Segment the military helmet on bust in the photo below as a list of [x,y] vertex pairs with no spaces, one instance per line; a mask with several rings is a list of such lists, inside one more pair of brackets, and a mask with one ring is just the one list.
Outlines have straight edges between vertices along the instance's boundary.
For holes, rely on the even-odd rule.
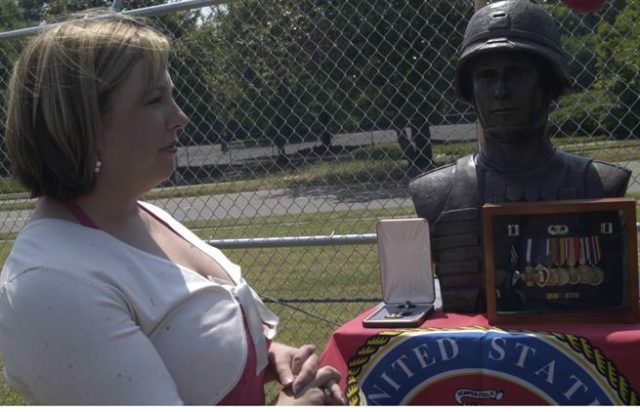
[[470,102],[472,95],[472,82],[470,70],[474,57],[489,52],[504,50],[520,51],[530,53],[543,59],[547,64],[555,78],[555,91],[559,95],[569,88],[571,84],[567,57],[560,43],[560,35],[555,22],[551,15],[533,0],[506,0],[490,4],[480,9],[474,14],[469,22],[464,35],[460,58],[456,70],[457,94],[464,99]]

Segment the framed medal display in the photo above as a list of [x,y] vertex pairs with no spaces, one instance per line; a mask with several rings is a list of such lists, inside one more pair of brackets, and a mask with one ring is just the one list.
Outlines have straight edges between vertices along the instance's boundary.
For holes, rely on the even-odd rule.
[[608,198],[589,200],[487,204],[483,206],[485,280],[488,316],[490,323],[624,323],[640,321],[637,263],[636,203],[634,199]]

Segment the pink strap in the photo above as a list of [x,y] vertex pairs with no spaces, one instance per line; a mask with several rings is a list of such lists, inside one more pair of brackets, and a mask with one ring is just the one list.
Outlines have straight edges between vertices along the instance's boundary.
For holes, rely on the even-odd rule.
[[[92,219],[88,215],[77,203],[72,201],[68,201],[63,203],[63,204],[72,215],[84,226],[89,227],[95,229],[100,229]],[[147,209],[140,205],[141,209],[168,228],[177,234],[174,229],[169,226],[168,224],[157,217]]]
[[[217,405],[265,405],[266,398],[264,384],[266,369],[262,370],[259,374],[256,374],[257,358],[255,347],[249,328],[244,310],[242,310],[243,318],[243,322],[248,349],[247,358],[242,376],[236,385]],[[271,342],[270,340],[265,339],[268,352]]]
[[69,211],[78,221],[78,222],[84,226],[95,229],[100,229],[95,223],[78,204],[72,201],[68,202],[64,202],[63,204]]

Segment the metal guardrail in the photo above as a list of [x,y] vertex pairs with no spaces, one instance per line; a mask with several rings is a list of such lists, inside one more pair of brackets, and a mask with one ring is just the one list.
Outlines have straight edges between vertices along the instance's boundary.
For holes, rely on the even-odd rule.
[[[377,241],[377,233],[369,233],[367,234],[325,235],[311,236],[298,236],[276,237],[254,238],[222,239],[210,239],[205,242],[211,246],[222,249],[264,248],[279,247],[327,246],[367,244],[375,244]],[[636,223],[636,230],[640,234],[640,223]]]
[[[173,13],[181,11],[197,9],[224,4],[228,4],[230,0],[183,0],[183,1],[145,7],[131,10],[121,9],[121,13],[140,16],[147,16]],[[32,27],[13,30],[0,33],[0,40],[16,38],[32,35],[37,33],[46,28],[56,25],[58,23],[51,23]],[[120,2],[114,2],[112,9],[120,11],[121,6]],[[90,19],[99,19],[104,17],[95,16]]]
[[255,238],[224,239],[208,240],[205,242],[211,246],[223,249],[235,249],[250,248],[273,247],[321,246],[368,244],[374,244],[377,240],[377,236],[374,232],[370,234],[325,235],[315,236],[297,236],[277,237]]

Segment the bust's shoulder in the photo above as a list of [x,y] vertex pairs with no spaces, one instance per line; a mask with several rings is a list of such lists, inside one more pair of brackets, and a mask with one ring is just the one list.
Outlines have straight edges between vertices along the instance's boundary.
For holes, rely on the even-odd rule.
[[621,178],[628,177],[632,174],[630,170],[622,166],[594,159],[593,161],[593,165],[600,175],[612,175]]
[[631,171],[628,169],[622,166],[598,160],[593,160],[592,164],[599,177],[603,187],[605,197],[619,197],[624,196],[631,176]]
[[426,190],[432,190],[438,187],[446,186],[451,179],[453,179],[456,165],[455,163],[451,163],[426,172],[414,178],[409,184],[410,193],[419,192]]
[[455,163],[448,164],[419,175],[409,183],[409,190],[418,216],[432,220],[439,215],[443,208],[447,199],[450,194],[456,180],[457,173],[457,169],[469,163],[466,157],[460,159]]
[[457,178],[456,172],[461,172],[466,174],[471,173],[475,173],[475,153],[461,157],[456,162],[447,164],[419,175],[410,182],[409,187],[411,192],[416,191],[422,191],[424,188],[431,189],[429,188],[446,187],[450,186],[452,180]]
[[562,157],[570,169],[573,169],[582,173],[586,172],[585,183],[587,188],[587,192],[595,187],[601,187],[603,192],[595,191],[591,195],[595,197],[619,197],[624,196],[631,174],[630,170],[622,166],[569,153],[557,151],[557,153]]

